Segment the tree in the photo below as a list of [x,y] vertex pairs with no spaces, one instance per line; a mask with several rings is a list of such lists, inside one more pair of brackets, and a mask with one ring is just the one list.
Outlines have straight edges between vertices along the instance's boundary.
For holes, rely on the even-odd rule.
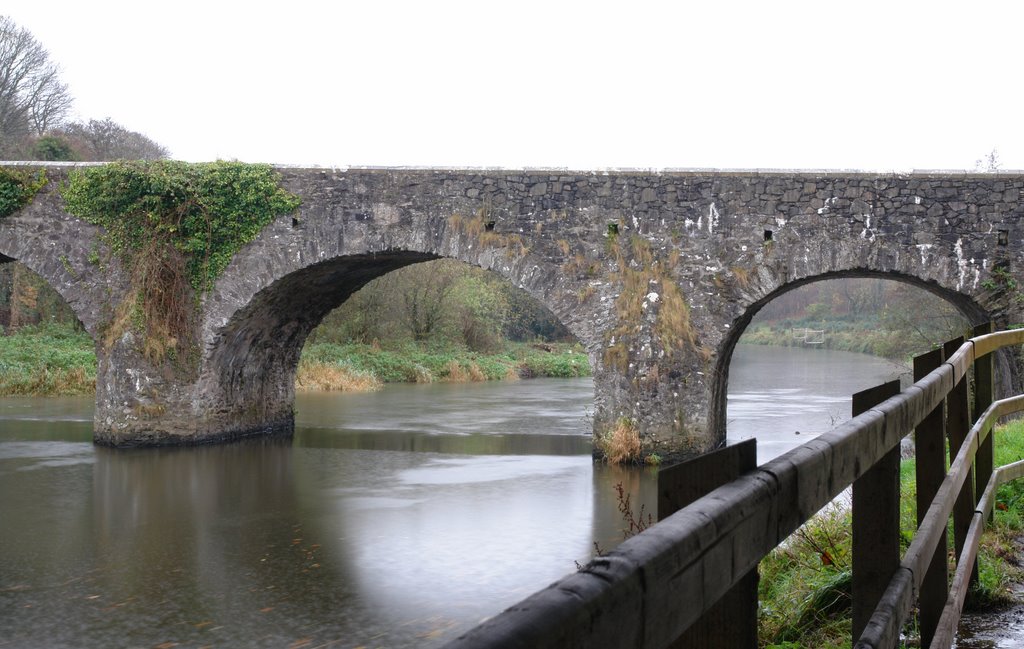
[[455,286],[460,274],[455,262],[440,260],[432,263],[431,273],[423,272],[421,268],[408,267],[395,271],[401,299],[401,308],[398,313],[400,319],[414,340],[419,342],[429,340],[440,328],[449,314],[448,305],[448,296]]
[[974,171],[987,172],[998,172],[1002,165],[996,148],[993,148],[990,153],[975,161]]
[[58,68],[49,58],[49,53],[32,35],[29,31],[19,27],[8,17],[0,15],[0,155],[9,156],[31,135],[41,135],[62,122],[72,105],[72,98],[65,84],[61,83]]
[[149,160],[166,159],[170,155],[166,148],[140,133],[129,130],[109,118],[102,120],[90,120],[86,123],[72,123],[63,129],[64,136],[68,138],[81,159],[90,161],[133,160]]
[[74,150],[70,141],[64,136],[53,134],[48,134],[39,138],[33,143],[32,150],[32,159],[44,161],[73,161],[78,159],[78,156]]
[[491,352],[499,348],[503,341],[503,335],[509,315],[509,303],[501,281],[492,274],[466,266],[461,270],[464,274],[457,279],[449,297],[452,304],[450,308],[456,320],[457,332],[461,337],[463,342],[470,350],[482,352]]

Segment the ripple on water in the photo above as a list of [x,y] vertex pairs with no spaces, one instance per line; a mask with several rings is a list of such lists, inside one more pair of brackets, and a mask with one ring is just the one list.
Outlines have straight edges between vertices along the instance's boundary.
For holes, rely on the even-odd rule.
[[400,472],[397,477],[400,482],[405,484],[430,485],[477,483],[516,480],[589,466],[592,459],[588,456],[476,456],[477,457],[437,458],[422,466]]
[[5,462],[0,467],[0,474],[9,472],[13,467],[13,471],[31,471],[45,468],[64,467],[82,464],[91,464],[96,461],[92,443],[58,442],[48,441],[46,442],[8,442],[0,445],[0,461]]

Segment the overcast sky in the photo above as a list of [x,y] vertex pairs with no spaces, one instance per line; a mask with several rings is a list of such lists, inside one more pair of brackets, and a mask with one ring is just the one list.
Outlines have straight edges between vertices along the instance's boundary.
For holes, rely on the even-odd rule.
[[1024,2],[851,0],[845,2],[599,1],[414,2],[297,0],[230,2],[220,0],[78,1],[7,0],[0,10],[34,34],[61,66],[80,119],[108,117],[167,146],[175,158],[195,161],[221,159],[310,165],[461,166],[604,168],[757,168],[966,169],[995,148],[1004,168],[1024,169],[1022,80]]

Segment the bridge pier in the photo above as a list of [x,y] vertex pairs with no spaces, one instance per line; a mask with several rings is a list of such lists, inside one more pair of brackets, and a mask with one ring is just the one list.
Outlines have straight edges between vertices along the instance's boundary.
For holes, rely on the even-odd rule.
[[97,394],[94,421],[94,441],[101,445],[119,447],[193,445],[225,442],[258,435],[292,435],[294,428],[294,389],[292,384],[260,380],[258,393],[242,399],[240,395],[213,394],[193,370],[164,363],[154,364],[141,353],[136,335],[127,332],[108,348],[98,344]]
[[622,368],[602,361],[595,364],[594,379],[595,389],[594,434],[596,440],[610,431],[623,419],[631,421],[641,433],[642,457],[652,452],[660,456],[688,456],[707,452],[725,444],[725,426],[712,430],[712,400],[710,372],[706,370],[707,361],[692,350],[670,359],[653,357],[647,354],[630,354]]

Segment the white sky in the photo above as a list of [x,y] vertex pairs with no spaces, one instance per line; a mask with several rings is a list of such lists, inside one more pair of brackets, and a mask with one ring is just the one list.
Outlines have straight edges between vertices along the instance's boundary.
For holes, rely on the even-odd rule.
[[207,0],[58,1],[8,0],[0,10],[36,36],[62,68],[80,118],[110,118],[167,146],[175,158],[190,160],[234,159],[289,164],[541,167],[756,168],[965,169],[996,147],[1004,168],[1024,169],[1024,77],[1024,2],[863,0],[791,2],[707,0],[674,2],[519,0],[505,2],[285,0],[279,2]]

